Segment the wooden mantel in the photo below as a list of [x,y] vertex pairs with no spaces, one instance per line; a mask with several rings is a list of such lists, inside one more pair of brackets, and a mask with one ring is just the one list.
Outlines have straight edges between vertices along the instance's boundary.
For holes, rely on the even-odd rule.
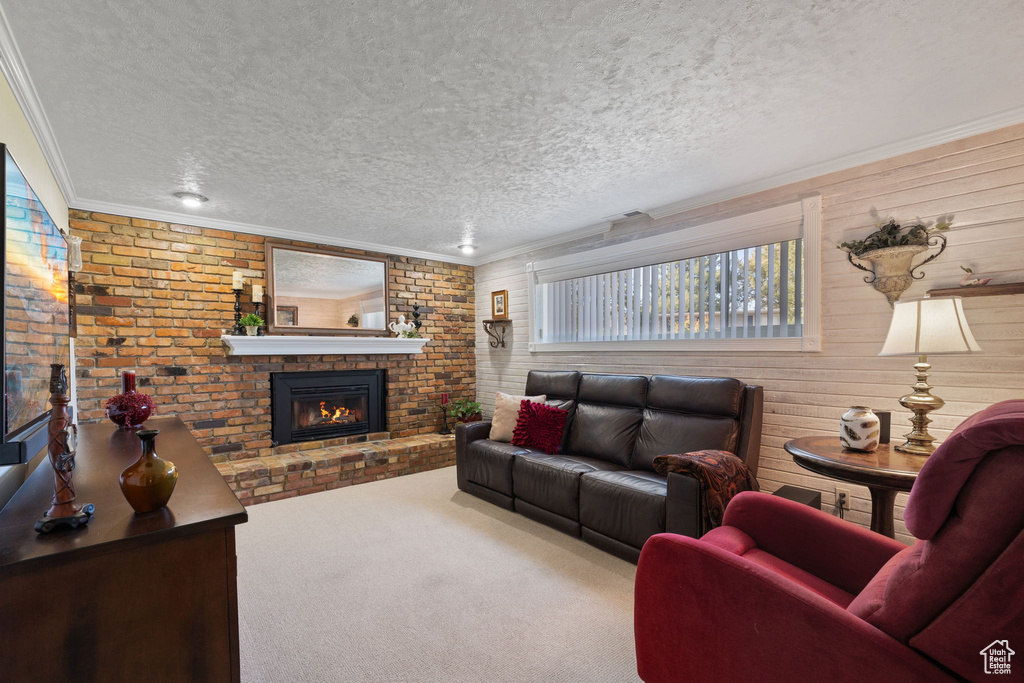
[[406,355],[423,353],[423,345],[430,340],[426,338],[309,336],[276,335],[252,336],[222,335],[221,339],[227,348],[228,355],[244,356],[249,355],[341,355],[393,354]]

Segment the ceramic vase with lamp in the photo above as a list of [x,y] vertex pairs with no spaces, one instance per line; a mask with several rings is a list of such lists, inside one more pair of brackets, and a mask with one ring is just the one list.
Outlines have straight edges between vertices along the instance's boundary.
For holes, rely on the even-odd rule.
[[878,447],[880,435],[880,420],[869,407],[861,406],[854,406],[842,415],[840,422],[840,440],[845,449],[864,452],[874,452]]

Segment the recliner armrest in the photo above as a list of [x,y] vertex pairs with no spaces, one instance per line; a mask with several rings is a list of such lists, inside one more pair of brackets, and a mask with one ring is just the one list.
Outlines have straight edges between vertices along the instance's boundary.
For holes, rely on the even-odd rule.
[[642,549],[636,573],[634,627],[638,673],[648,683],[776,680],[857,683],[866,679],[932,682],[953,678],[905,645],[809,589],[748,560],[700,540],[669,534],[654,535]]
[[738,528],[752,538],[759,548],[853,594],[859,593],[890,558],[907,546],[895,540],[802,504],[762,493],[748,492],[737,493],[726,509],[722,525]]

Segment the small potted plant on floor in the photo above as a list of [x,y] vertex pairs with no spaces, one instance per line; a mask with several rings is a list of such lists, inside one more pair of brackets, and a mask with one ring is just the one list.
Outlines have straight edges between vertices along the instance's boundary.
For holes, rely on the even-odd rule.
[[264,320],[259,316],[253,313],[251,313],[244,316],[239,320],[239,324],[244,327],[248,336],[257,336],[259,329],[264,325]]
[[464,399],[459,399],[450,403],[448,409],[448,414],[458,422],[473,422],[481,420],[481,403]]

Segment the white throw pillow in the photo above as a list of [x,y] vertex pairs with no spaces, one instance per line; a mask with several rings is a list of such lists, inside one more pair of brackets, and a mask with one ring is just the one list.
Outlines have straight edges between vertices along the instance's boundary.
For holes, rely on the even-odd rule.
[[511,442],[522,400],[527,400],[537,403],[544,403],[547,395],[529,396],[519,396],[497,392],[491,430],[489,438],[494,441]]

